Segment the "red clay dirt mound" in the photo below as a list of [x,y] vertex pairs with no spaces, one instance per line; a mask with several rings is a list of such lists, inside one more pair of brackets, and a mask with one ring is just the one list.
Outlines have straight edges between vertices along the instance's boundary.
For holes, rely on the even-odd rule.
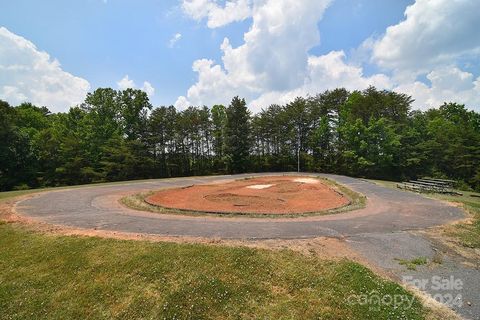
[[318,179],[292,176],[273,177],[262,177],[235,181],[223,184],[197,185],[181,188],[163,190],[155,193],[144,200],[148,203],[166,208],[214,213],[244,213],[267,214],[295,214],[317,212],[337,208],[349,204],[349,199],[329,187]]

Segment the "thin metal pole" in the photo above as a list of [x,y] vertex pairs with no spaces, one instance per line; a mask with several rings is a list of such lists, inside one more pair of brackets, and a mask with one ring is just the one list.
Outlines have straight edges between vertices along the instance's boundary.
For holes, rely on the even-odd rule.
[[300,172],[300,125],[298,128],[298,138],[297,145],[298,143],[297,150],[297,171]]

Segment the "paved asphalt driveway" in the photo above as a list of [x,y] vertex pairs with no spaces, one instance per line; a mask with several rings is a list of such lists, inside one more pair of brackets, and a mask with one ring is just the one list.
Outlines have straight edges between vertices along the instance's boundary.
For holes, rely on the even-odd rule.
[[[17,203],[17,212],[24,215],[49,223],[74,227],[171,236],[181,236],[236,239],[305,238],[322,236],[341,237],[380,231],[385,233],[404,230],[419,229],[446,223],[464,217],[463,212],[455,207],[411,193],[385,188],[366,181],[337,175],[323,175],[367,196],[367,206],[363,209],[334,215],[311,217],[265,219],[261,218],[199,217],[160,214],[136,211],[120,206],[117,201],[125,194],[170,187],[177,187],[223,180],[229,180],[253,176],[251,173],[241,175],[167,179],[117,185],[87,187],[43,193],[36,197]],[[256,176],[273,174],[253,174]]]

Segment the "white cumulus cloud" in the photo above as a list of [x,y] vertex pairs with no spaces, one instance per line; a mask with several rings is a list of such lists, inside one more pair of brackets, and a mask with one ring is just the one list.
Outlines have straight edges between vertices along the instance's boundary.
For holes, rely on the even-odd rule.
[[121,80],[117,82],[118,87],[120,90],[124,90],[130,88],[135,88],[136,86],[133,80],[130,79],[128,75],[125,75]]
[[198,81],[188,89],[186,96],[181,96],[177,101],[178,105],[194,105],[222,103],[227,104],[233,96],[240,95],[252,101],[249,105],[255,111],[272,103],[284,103],[299,95],[315,94],[323,90],[343,86],[350,89],[362,89],[374,84],[381,88],[390,88],[392,84],[387,76],[380,74],[369,77],[364,77],[362,68],[348,63],[343,51],[333,51],[325,55],[319,56],[311,55],[307,52],[321,41],[317,25],[330,3],[330,0],[308,0],[299,2],[294,0],[260,0],[254,2],[252,10],[252,26],[244,35],[244,43],[238,47],[232,47],[228,38],[224,39],[221,49],[223,53],[221,65],[209,59],[201,59],[194,62],[192,68],[198,75]]
[[430,85],[420,81],[408,82],[399,85],[394,89],[400,92],[407,93],[415,98],[414,106],[418,108],[433,107],[437,107],[445,102],[457,102],[465,104],[477,110],[480,110],[480,77],[475,79],[473,74],[461,70],[454,66],[447,66],[434,69],[425,76],[430,81]]
[[200,21],[205,18],[207,18],[207,26],[210,28],[218,28],[233,22],[244,20],[251,16],[251,0],[234,0],[226,1],[224,6],[219,6],[216,0],[183,0],[182,5],[183,11],[189,16],[195,20]]
[[173,48],[178,41],[182,38],[182,34],[181,33],[177,33],[172,36],[172,37],[169,41],[168,46],[169,48]]
[[[480,109],[479,80],[471,73],[460,69],[459,65],[462,61],[474,60],[480,58],[480,38],[478,34],[478,21],[480,21],[480,1],[474,0],[418,0],[405,10],[405,19],[396,24],[387,28],[384,35],[375,41],[367,40],[372,50],[371,60],[381,67],[392,71],[392,78],[396,85],[394,89],[411,95],[415,99],[414,106],[418,108],[436,107],[446,101],[452,101],[467,104],[470,108]],[[430,83],[417,80],[418,76],[425,76]]]
[[317,24],[330,2],[329,0],[306,0],[301,2],[293,0],[268,0],[253,2],[252,15],[253,21],[249,31],[244,34],[244,42],[241,46],[233,48],[226,37],[221,47],[223,54],[222,60],[223,66],[208,59],[197,60],[193,64],[193,70],[198,73],[198,81],[188,91],[186,97],[181,97],[182,100],[187,99],[192,104],[226,103],[235,95],[240,95],[250,99],[268,91],[281,91],[293,89],[303,84],[308,64],[308,50],[319,42],[319,35]]
[[383,37],[374,44],[373,53],[373,60],[381,66],[394,69],[406,69],[420,71],[446,63],[450,63],[454,59],[467,55],[478,55],[480,51],[480,37],[478,33],[478,22],[480,18],[480,1],[476,0],[417,0],[414,4],[408,7],[405,12],[405,19],[398,24],[388,27]]
[[[128,75],[125,75],[122,79],[117,82],[117,85],[120,90],[125,90],[129,88],[135,89],[138,87],[132,79],[130,79]],[[149,97],[152,97],[155,93],[155,89],[150,82],[146,81],[144,81],[143,86],[138,89],[140,89],[145,92],[146,92]]]
[[0,99],[5,100],[14,105],[27,101],[37,105],[48,106],[53,112],[67,111],[69,107],[81,103],[84,99],[90,87],[90,83],[86,80],[75,76],[63,70],[60,64],[56,59],[52,59],[48,53],[38,50],[36,46],[30,41],[13,33],[4,27],[0,27]]
[[155,94],[155,89],[150,82],[146,81],[145,80],[141,89],[145,92],[147,93],[147,95],[151,97],[152,96]]
[[320,56],[310,56],[308,59],[308,66],[303,85],[292,90],[282,91],[273,91],[265,93],[249,104],[253,110],[257,111],[261,108],[274,103],[284,104],[292,101],[295,97],[311,95],[331,89],[343,87],[350,90],[364,89],[371,85],[381,89],[390,89],[393,84],[388,76],[381,74],[376,74],[368,77],[363,75],[363,71],[361,67],[346,63],[346,54],[342,51],[331,51],[330,53]]
[[190,105],[189,101],[184,97],[182,96],[178,98],[175,103],[174,106],[177,110],[183,110],[187,109]]
[[[479,78],[459,67],[459,61],[480,58],[480,38],[475,30],[480,19],[480,0],[418,0],[406,9],[404,19],[397,24],[389,27],[380,38],[367,38],[360,47],[352,51],[352,57],[348,58],[344,51],[334,51],[318,56],[309,53],[310,48],[321,44],[318,25],[331,0],[252,0],[251,11],[252,24],[243,37],[244,41],[240,46],[234,48],[226,37],[220,48],[222,55],[221,61],[214,61],[207,58],[194,61],[192,67],[198,76],[197,80],[188,90],[185,96],[179,97],[175,105],[184,107],[190,105],[212,105],[218,103],[228,104],[234,95],[245,97],[254,112],[273,103],[285,103],[300,95],[312,95],[327,89],[342,87],[352,90],[361,90],[373,85],[380,89],[391,89],[410,94],[416,100],[413,107],[420,108],[435,107],[448,100],[463,103],[472,108],[480,107]],[[195,0],[183,2],[184,10],[197,21],[207,17],[210,24],[211,6],[218,6],[217,1]],[[383,72],[365,76],[362,65],[365,61],[377,66]],[[423,76],[427,81],[418,81]]]

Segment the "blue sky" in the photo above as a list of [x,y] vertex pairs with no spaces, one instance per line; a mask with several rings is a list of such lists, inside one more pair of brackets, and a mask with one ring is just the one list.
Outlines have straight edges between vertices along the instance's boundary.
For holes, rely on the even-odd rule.
[[[391,90],[401,89],[417,98],[420,108],[440,103],[440,98],[455,100],[477,108],[480,86],[478,67],[480,40],[466,45],[457,39],[469,40],[475,30],[467,22],[433,47],[422,48],[422,43],[414,43],[420,52],[418,66],[407,49],[397,53],[396,44],[409,49],[415,36],[415,26],[403,26],[406,8],[413,4],[412,17],[430,12],[450,10],[452,14],[464,12],[465,4],[456,9],[447,0],[439,7],[428,8],[428,1],[398,0],[307,0],[303,2],[284,0],[229,0],[245,9],[245,15],[238,9],[227,11],[225,1],[199,0],[172,1],[82,0],[11,1],[1,0],[0,27],[4,27],[3,36],[8,39],[0,42],[0,70],[0,97],[14,104],[24,100],[53,105],[55,111],[64,111],[87,91],[100,87],[119,88],[119,82],[126,76],[140,88],[147,82],[155,89],[150,96],[154,105],[175,105],[180,108],[193,104],[227,103],[233,93],[245,96],[256,110],[266,104],[286,101],[295,95],[313,94],[335,85],[359,90],[371,84]],[[24,40],[34,44],[31,65],[35,64],[39,52],[47,52],[49,63],[57,59],[61,66],[49,77],[49,71],[18,72],[7,66],[28,65],[28,60],[15,61],[15,57],[25,54],[20,44],[18,54],[11,46]],[[445,77],[459,77],[458,92],[438,86]],[[65,79],[52,89],[45,79]],[[388,26],[397,26],[398,32],[387,33]],[[479,2],[472,0],[469,5],[475,9]],[[465,19],[474,22],[479,13]],[[32,86],[41,86],[35,93],[30,92]],[[435,26],[439,37],[445,31]],[[283,31],[271,31],[274,24]],[[170,40],[177,34],[178,39],[174,44]],[[250,32],[251,41],[243,39]],[[424,37],[435,36],[435,30]],[[431,79],[438,80],[432,87]],[[225,37],[229,41],[222,47]],[[41,95],[40,90],[49,91]]]

